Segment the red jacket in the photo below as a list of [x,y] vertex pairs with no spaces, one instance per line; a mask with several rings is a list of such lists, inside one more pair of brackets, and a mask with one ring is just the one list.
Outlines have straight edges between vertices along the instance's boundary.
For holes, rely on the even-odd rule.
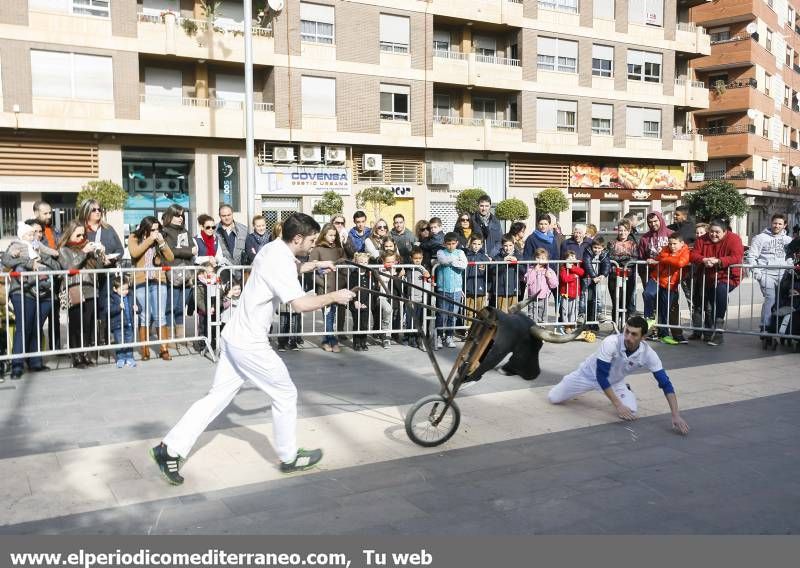
[[580,294],[580,279],[584,274],[584,269],[582,269],[577,262],[568,270],[565,263],[560,269],[560,277],[559,294],[563,297],[570,299],[576,299]]
[[[699,265],[699,271],[704,270],[706,285],[712,286],[715,282],[723,284],[727,283],[732,287],[739,286],[741,275],[741,268],[737,267],[729,269],[730,265],[742,263],[744,254],[743,245],[740,236],[728,230],[723,238],[717,243],[712,243],[707,234],[697,239],[690,255],[691,262]],[[702,258],[718,258],[720,262],[719,266],[709,268],[702,264]]]
[[651,272],[651,278],[656,279],[660,288],[668,288],[671,290],[676,290],[680,281],[681,269],[689,264],[690,260],[690,252],[688,246],[684,243],[677,253],[672,253],[668,246],[663,248],[657,257],[658,265],[652,265]]

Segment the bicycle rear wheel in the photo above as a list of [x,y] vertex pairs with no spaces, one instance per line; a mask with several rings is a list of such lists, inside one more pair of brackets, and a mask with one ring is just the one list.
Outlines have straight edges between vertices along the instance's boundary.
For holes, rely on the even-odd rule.
[[408,436],[415,443],[424,447],[432,447],[437,446],[447,441],[454,435],[460,424],[460,411],[454,400],[445,411],[446,402],[442,395],[437,394],[425,397],[417,401],[409,410],[405,419],[405,428]]

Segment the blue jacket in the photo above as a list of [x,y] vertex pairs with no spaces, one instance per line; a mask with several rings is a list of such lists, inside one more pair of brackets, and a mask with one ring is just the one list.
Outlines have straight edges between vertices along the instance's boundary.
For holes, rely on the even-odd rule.
[[465,254],[461,249],[457,249],[451,252],[446,249],[442,249],[437,252],[437,268],[435,272],[435,278],[437,289],[441,292],[453,293],[462,291],[463,277],[465,271],[467,267],[467,260]]
[[436,258],[438,251],[444,249],[444,233],[440,232],[420,242],[420,247],[423,251],[423,264],[430,269],[433,261]]
[[560,249],[560,254],[559,259],[566,259],[566,253],[570,251],[574,252],[577,259],[581,259],[585,250],[591,247],[592,239],[588,237],[585,237],[582,243],[578,244],[572,236],[562,242]]
[[[491,265],[483,265],[477,266],[468,264],[465,275],[465,292],[467,297],[486,296],[492,267]],[[482,250],[476,253],[468,249],[465,253],[468,263],[479,262],[486,262],[492,260]]]
[[117,293],[112,291],[110,295],[110,302],[108,308],[110,319],[110,326],[111,332],[127,329],[132,330],[134,314],[132,298],[132,290],[128,295],[123,298]]
[[585,279],[594,278],[600,276],[604,276],[608,277],[611,267],[609,255],[607,249],[604,249],[600,255],[596,267],[594,263],[594,254],[592,253],[591,246],[584,251],[582,258],[582,266],[585,272]]
[[484,240],[484,250],[489,257],[493,257],[499,253],[501,248],[501,241],[503,234],[503,229],[499,220],[492,214],[490,214],[488,223],[485,224],[477,211],[473,216],[473,226],[482,232]]
[[[519,264],[514,264],[492,265],[491,267],[494,277],[494,292],[496,296],[516,296],[519,282]],[[493,257],[493,261],[503,261],[506,255],[502,252]]]
[[367,228],[366,227],[363,235],[358,235],[354,226],[348,233],[347,244],[347,249],[350,256],[356,253],[365,251],[365,241],[371,234],[371,229]]

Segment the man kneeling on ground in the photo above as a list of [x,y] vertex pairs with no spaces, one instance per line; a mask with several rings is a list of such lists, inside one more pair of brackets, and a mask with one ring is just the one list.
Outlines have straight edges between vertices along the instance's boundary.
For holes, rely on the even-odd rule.
[[548,396],[550,402],[554,404],[562,403],[581,394],[594,390],[602,390],[613,406],[621,419],[629,421],[636,419],[637,406],[636,397],[625,382],[625,376],[642,371],[642,368],[650,369],[664,393],[671,411],[673,429],[683,435],[689,433],[689,427],[679,413],[677,399],[672,385],[657,354],[643,339],[649,329],[646,320],[640,316],[633,316],[627,320],[623,333],[612,335],[603,340],[597,352],[584,361],[578,369],[567,375],[549,391]]

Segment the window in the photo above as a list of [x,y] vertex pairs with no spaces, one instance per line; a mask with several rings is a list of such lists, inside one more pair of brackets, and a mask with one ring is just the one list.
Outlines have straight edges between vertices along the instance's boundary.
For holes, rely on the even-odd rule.
[[113,101],[113,63],[111,57],[62,52],[31,50],[32,85],[34,97],[60,98],[82,100]]
[[409,53],[410,21],[408,17],[380,14],[380,45],[381,51],[404,54]]
[[769,96],[772,86],[772,77],[769,73],[765,73],[765,81],[764,90],[765,94]]
[[766,34],[766,48],[769,52],[770,51],[772,50],[772,45],[773,31],[768,28],[767,27]]
[[706,123],[707,133],[710,134],[720,134],[724,133],[726,128],[724,124],[725,119],[721,118],[717,118],[715,119],[708,119]]
[[110,0],[72,0],[72,14],[87,15],[107,18],[110,16],[110,12],[109,8]]
[[492,120],[496,119],[497,114],[496,111],[496,99],[473,97],[472,104],[473,117],[477,119],[485,119]]
[[766,160],[762,160],[761,163],[761,179],[764,181],[768,181],[768,161]]
[[450,51],[450,42],[451,40],[450,31],[436,30],[435,29],[433,39],[433,49],[443,51]]
[[472,39],[474,52],[479,56],[490,57],[495,57],[496,53],[496,40],[494,37],[475,34]]
[[608,136],[612,135],[613,109],[613,105],[592,103],[592,134],[597,135],[604,135]]
[[644,25],[663,27],[664,0],[629,0],[628,6],[629,14],[629,23]]
[[766,116],[762,116],[762,137],[767,138],[769,138],[770,124],[770,117]]
[[790,128],[788,125],[784,125],[783,128],[783,136],[782,141],[783,145],[788,146],[789,146],[790,134]]
[[707,82],[707,88],[712,88],[716,86],[720,82],[727,86],[729,78],[727,74],[718,74],[716,75],[709,75]]
[[302,104],[302,115],[311,115],[331,117],[336,117],[336,83],[335,79],[318,77],[302,76],[301,88]]
[[796,16],[795,11],[792,7],[788,7],[787,12],[787,22],[786,22],[792,29],[795,25],[795,20]]
[[793,52],[792,48],[787,46],[786,49],[785,60],[785,64],[786,66],[791,68],[792,67],[793,57]]
[[409,121],[409,106],[410,86],[387,84],[381,84],[380,89],[380,118],[386,120],[390,120]]
[[451,116],[451,109],[450,96],[446,94],[434,94],[434,116],[444,116],[448,117]]
[[300,4],[301,30],[301,41],[333,45],[334,41],[334,7],[302,2]]
[[626,135],[632,137],[637,137],[660,138],[661,134],[660,128],[661,122],[661,110],[648,108],[627,106],[626,125]]
[[537,129],[543,131],[554,131],[568,133],[574,133],[576,129],[577,105],[577,101],[570,101],[541,98],[537,100]]
[[552,10],[571,13],[578,13],[578,0],[538,0],[538,7],[541,9]]
[[661,82],[661,70],[662,56],[660,53],[656,53],[632,50],[628,50],[627,55],[628,80],[651,82],[657,83]]
[[596,45],[592,45],[592,75],[603,77],[611,77],[613,73],[613,58],[614,50],[612,46]]
[[571,73],[577,73],[578,42],[546,37],[538,37],[538,44],[537,65],[538,69]]
[[182,91],[182,73],[180,69],[167,69],[161,68],[145,67],[145,90],[146,102],[156,102],[160,104],[165,104],[177,106],[181,105],[183,96]]
[[784,100],[783,102],[784,106],[788,107],[790,106],[791,90],[789,86],[784,86]]
[[594,0],[593,5],[593,15],[595,19],[615,20],[615,4],[614,0]]
[[709,31],[710,41],[713,43],[717,42],[721,42],[730,40],[730,29],[727,25],[723,27],[711,28]]
[[245,84],[243,76],[226,74],[217,74],[215,77],[215,95],[217,100],[221,101],[221,106],[237,108],[242,108],[245,100]]

